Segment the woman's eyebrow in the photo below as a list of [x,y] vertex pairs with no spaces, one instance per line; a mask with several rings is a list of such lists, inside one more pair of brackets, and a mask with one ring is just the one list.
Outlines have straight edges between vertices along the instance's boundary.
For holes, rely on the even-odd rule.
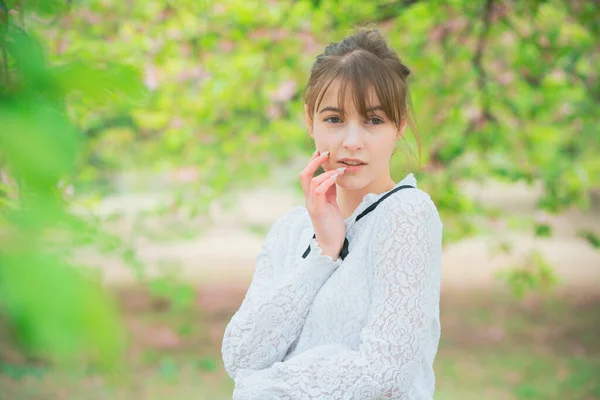
[[330,106],[326,107],[325,107],[318,113],[320,114],[327,111],[341,112],[342,111],[338,108]]

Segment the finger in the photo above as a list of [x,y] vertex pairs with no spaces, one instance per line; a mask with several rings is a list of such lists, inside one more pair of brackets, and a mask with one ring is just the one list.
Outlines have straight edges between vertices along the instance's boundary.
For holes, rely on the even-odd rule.
[[327,160],[329,156],[329,152],[328,151],[310,160],[309,162],[299,175],[305,196],[309,196],[310,182],[313,177],[317,169],[317,168]]
[[327,171],[322,174],[311,179],[310,187],[309,188],[309,192],[312,193],[324,180],[329,178],[335,173],[341,173],[343,172],[337,169],[333,170]]
[[[337,186],[338,185],[334,184],[330,186],[329,190],[327,190],[325,194],[325,198],[326,202],[332,204],[335,208],[339,210],[339,206],[337,202]],[[336,181],[337,183],[337,178]]]
[[338,173],[334,173],[330,177],[326,179],[315,189],[314,193],[313,204],[313,208],[317,214],[323,211],[325,204],[325,194],[333,184],[334,185],[337,179],[340,174]]
[[331,170],[325,172],[322,174],[312,178],[309,185],[308,194],[306,198],[307,199],[307,203],[313,205],[315,196],[314,193],[315,189],[324,181],[329,178],[336,173],[340,173],[340,170]]

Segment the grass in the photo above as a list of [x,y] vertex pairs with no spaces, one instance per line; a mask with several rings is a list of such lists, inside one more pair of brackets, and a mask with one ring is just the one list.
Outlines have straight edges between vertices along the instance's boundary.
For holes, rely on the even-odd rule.
[[[442,400],[585,399],[600,399],[600,294],[578,293],[560,293],[530,296],[520,301],[501,291],[481,291],[442,293],[442,337],[436,361],[436,399]],[[241,302],[247,283],[209,286],[200,291],[194,307],[178,310],[172,310],[164,300],[150,298],[143,291],[133,290],[119,293],[128,327],[134,338],[130,350],[131,378],[120,385],[114,385],[93,374],[84,371],[70,374],[17,361],[0,363],[0,399],[21,400],[69,399],[88,400],[105,399],[126,400],[231,399],[233,384],[224,371],[220,357],[220,340],[227,322]]]
[[446,297],[442,309],[446,322],[436,362],[437,388],[436,399],[600,399],[600,381],[596,378],[600,373],[600,295],[563,293],[549,296],[533,296],[520,302],[508,296],[498,294],[468,293]]

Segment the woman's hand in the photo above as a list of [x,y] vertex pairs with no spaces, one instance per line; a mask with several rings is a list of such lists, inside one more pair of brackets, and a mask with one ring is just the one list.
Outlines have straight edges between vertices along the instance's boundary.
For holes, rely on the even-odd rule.
[[345,223],[336,200],[336,186],[335,184],[337,176],[344,173],[345,167],[339,169],[328,171],[316,177],[314,175],[319,166],[325,162],[329,156],[329,151],[322,154],[317,150],[307,165],[299,175],[306,200],[306,207],[309,213],[315,233],[316,239],[324,254],[329,256],[336,260],[343,246],[346,234],[345,229]]

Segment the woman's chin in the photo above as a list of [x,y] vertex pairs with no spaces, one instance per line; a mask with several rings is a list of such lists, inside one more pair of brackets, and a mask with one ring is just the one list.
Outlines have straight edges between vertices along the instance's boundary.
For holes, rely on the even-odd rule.
[[359,189],[365,185],[366,184],[361,184],[362,180],[354,176],[344,175],[340,176],[336,181],[337,186],[346,190],[355,190]]

